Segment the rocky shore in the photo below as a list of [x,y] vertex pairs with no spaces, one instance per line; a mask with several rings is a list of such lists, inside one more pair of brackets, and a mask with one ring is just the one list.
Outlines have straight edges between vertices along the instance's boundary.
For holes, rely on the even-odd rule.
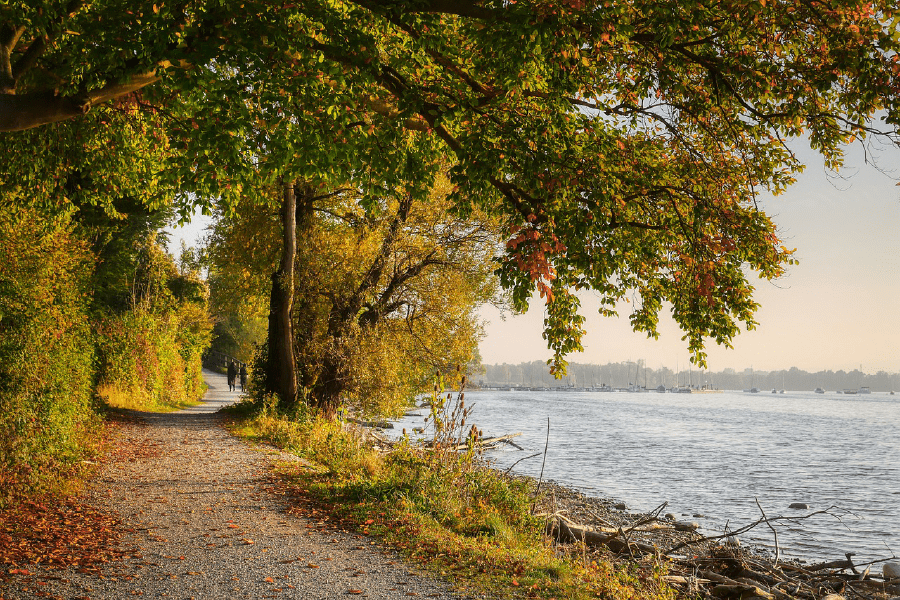
[[895,558],[870,564],[855,565],[851,553],[842,559],[814,564],[779,560],[750,546],[742,545],[737,537],[716,539],[704,537],[696,531],[697,524],[666,513],[662,506],[653,514],[632,512],[622,503],[612,499],[592,497],[551,481],[538,482],[531,480],[537,495],[536,512],[548,518],[548,531],[560,544],[580,552],[592,552],[611,560],[664,563],[669,567],[664,580],[687,596],[707,598],[786,600],[792,598],[808,600],[900,600],[900,560]]

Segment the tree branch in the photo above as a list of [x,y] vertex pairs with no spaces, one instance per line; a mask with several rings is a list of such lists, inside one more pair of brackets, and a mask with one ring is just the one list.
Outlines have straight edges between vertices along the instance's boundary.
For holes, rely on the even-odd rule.
[[[426,13],[447,14],[486,20],[497,20],[499,16],[498,12],[481,7],[478,2],[471,0],[426,0],[414,6],[404,6],[403,13]],[[356,0],[356,4],[374,12],[381,14],[388,12],[396,12],[397,6],[394,2],[382,0]]]
[[49,31],[43,36],[37,35],[13,67],[11,72],[14,86],[21,76],[31,68],[58,34],[63,19],[72,17],[84,4],[84,0],[72,0],[66,7],[63,13],[56,22],[53,23],[55,31]]
[[[86,113],[94,106],[120,98],[159,81],[160,77],[155,70],[148,73],[133,75],[121,83],[111,84],[99,89],[73,97],[59,96],[47,91],[34,92],[21,95],[7,94],[0,94],[0,132],[21,131],[47,124],[63,121]],[[166,61],[161,67],[170,65]]]

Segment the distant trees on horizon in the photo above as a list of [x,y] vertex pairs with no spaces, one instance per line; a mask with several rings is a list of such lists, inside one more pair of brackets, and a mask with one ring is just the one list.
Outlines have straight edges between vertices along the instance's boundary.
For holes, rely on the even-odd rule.
[[646,366],[644,360],[609,363],[604,365],[569,363],[567,375],[559,380],[550,375],[548,366],[542,360],[523,363],[484,365],[482,373],[471,376],[471,380],[482,385],[514,385],[534,387],[553,387],[562,386],[589,387],[604,384],[614,387],[623,387],[633,384],[654,388],[658,386],[689,385],[728,390],[740,390],[755,387],[763,391],[775,389],[811,391],[819,387],[829,391],[849,389],[856,390],[864,385],[874,392],[888,392],[900,389],[900,374],[883,371],[867,374],[858,369],[850,370],[808,372],[794,367],[781,370],[764,371],[748,368],[739,371],[729,368],[718,371],[700,370],[693,367],[676,372],[666,367],[655,369]]

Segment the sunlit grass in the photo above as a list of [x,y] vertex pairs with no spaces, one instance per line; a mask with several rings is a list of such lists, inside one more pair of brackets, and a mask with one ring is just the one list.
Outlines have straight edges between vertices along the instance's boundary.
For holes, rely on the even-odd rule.
[[123,389],[117,385],[101,384],[97,388],[97,395],[103,403],[112,408],[149,412],[157,412],[161,413],[172,412],[200,404],[203,400],[186,401],[160,402],[154,399],[150,393],[141,389]]
[[232,414],[243,416],[232,423],[232,431],[245,438],[272,443],[315,464],[316,470],[284,463],[277,472],[302,493],[313,498],[336,515],[355,524],[364,533],[375,535],[423,568],[452,579],[458,589],[514,597],[545,598],[606,598],[610,600],[670,600],[676,594],[661,582],[662,570],[654,566],[586,560],[583,554],[562,552],[544,533],[544,520],[531,515],[531,488],[527,482],[508,478],[456,452],[439,456],[404,443],[389,453],[375,452],[353,432],[342,429],[341,424],[313,417],[294,422],[269,410],[253,416],[244,405],[233,409]]

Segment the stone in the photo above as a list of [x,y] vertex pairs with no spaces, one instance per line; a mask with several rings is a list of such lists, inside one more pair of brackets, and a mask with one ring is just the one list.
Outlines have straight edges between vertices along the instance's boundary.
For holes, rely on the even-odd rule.
[[900,562],[887,562],[883,564],[882,570],[883,576],[885,580],[900,579]]
[[692,516],[695,518],[705,518],[705,515],[698,513],[694,513]]
[[614,508],[618,510],[626,510],[627,508],[626,504],[624,503],[618,503],[614,505]]
[[812,506],[806,503],[796,502],[795,503],[791,503],[788,508],[791,509],[810,509],[811,507]]
[[668,513],[664,515],[666,519],[674,521],[677,520],[677,516],[675,514],[671,513]]
[[689,521],[677,521],[674,526],[676,530],[683,531],[694,531],[699,529],[700,525],[698,523]]
[[825,596],[820,600],[845,600],[844,596],[837,594],[829,594]]

